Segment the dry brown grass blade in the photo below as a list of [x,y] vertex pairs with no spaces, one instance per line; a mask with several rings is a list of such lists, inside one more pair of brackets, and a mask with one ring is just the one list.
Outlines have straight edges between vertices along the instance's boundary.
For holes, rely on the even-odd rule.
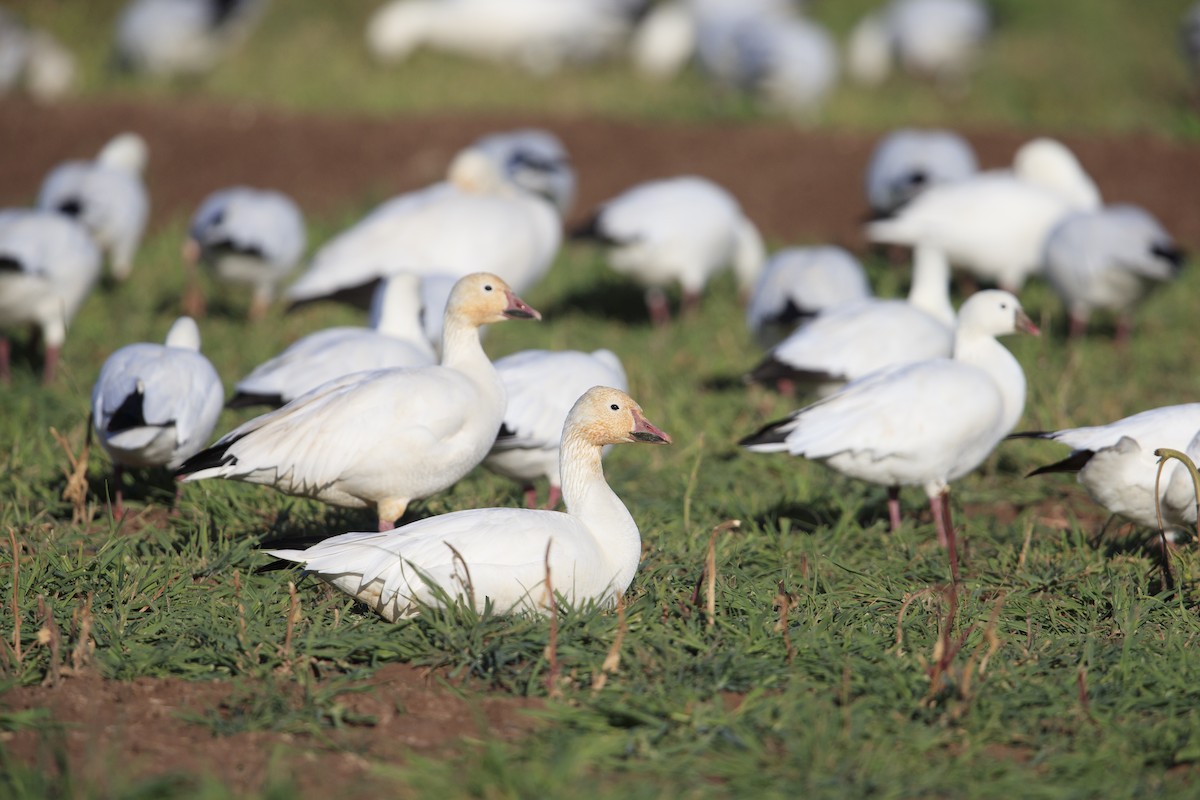
[[44,595],[38,595],[37,612],[42,621],[42,626],[37,633],[37,644],[49,648],[49,669],[42,683],[43,686],[54,686],[58,684],[61,674],[60,652],[61,648],[61,632],[54,618],[53,609],[46,604]]
[[21,617],[19,601],[20,553],[15,529],[10,527],[8,531],[12,557],[12,576],[11,609],[13,622],[12,643],[12,650],[14,659],[18,667],[24,661],[21,646]]
[[458,579],[465,590],[469,606],[472,608],[476,608],[473,583],[468,564],[460,552],[451,544],[447,542],[446,545],[450,550],[456,567],[455,571],[457,575],[457,567],[461,567],[464,575]]
[[620,661],[620,652],[628,627],[625,612],[625,601],[623,593],[618,593],[616,597],[617,627],[616,635],[600,670],[593,679],[592,690],[594,694],[604,688],[610,674],[614,674],[619,669]]
[[87,481],[87,474],[90,451],[91,435],[91,419],[89,415],[88,429],[80,454],[76,456],[69,440],[54,427],[50,427],[49,431],[66,455],[69,466],[62,470],[67,482],[62,495],[64,500],[72,504],[72,524],[83,524],[91,521],[93,514],[88,505],[88,497],[89,489]]
[[716,570],[715,548],[718,536],[724,532],[739,529],[741,524],[741,520],[726,520],[713,528],[708,545],[706,559],[706,568],[705,572],[707,577],[706,594],[706,604],[707,626],[711,628],[715,623],[716,606],[715,608]]
[[289,607],[284,643],[282,649],[281,658],[290,669],[293,653],[293,639],[296,625],[301,621],[303,614],[294,581],[288,581]]
[[93,621],[92,610],[93,594],[89,592],[82,607],[76,610],[72,616],[75,644],[72,650],[72,672],[78,673],[89,665],[95,646],[91,633]]
[[775,631],[781,633],[785,647],[785,651],[787,663],[793,663],[794,657],[794,648],[790,638],[789,613],[796,603],[796,597],[786,590],[784,582],[780,580],[777,585],[777,592],[772,605],[778,610],[778,619],[775,626]]

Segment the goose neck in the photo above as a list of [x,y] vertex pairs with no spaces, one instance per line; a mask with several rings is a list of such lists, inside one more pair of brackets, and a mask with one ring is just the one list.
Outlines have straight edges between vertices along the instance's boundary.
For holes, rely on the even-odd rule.
[[950,266],[947,257],[939,250],[924,246],[918,246],[914,252],[913,280],[907,300],[915,307],[948,325],[953,326],[955,322],[955,313],[949,297]]
[[1026,379],[1022,368],[1012,353],[993,337],[960,330],[956,336],[954,348],[954,359],[976,367],[987,373],[996,385],[1003,402],[1003,425],[1005,434],[1016,425],[1023,413],[1026,396]]

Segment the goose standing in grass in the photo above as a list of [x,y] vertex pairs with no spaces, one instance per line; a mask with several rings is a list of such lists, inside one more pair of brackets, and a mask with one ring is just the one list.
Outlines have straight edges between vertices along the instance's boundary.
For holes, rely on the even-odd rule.
[[573,231],[573,238],[593,241],[607,247],[608,266],[647,287],[646,302],[653,323],[666,324],[671,316],[664,287],[677,282],[682,288],[684,312],[697,310],[704,287],[715,272],[732,264],[740,285],[748,292],[757,279],[766,253],[757,228],[746,218],[734,197],[714,182],[694,175],[642,183],[603,204],[593,216]]
[[[1069,446],[1072,451],[1065,459],[1033,470],[1029,476],[1061,472],[1076,472],[1078,481],[1095,501],[1113,514],[1138,525],[1157,528],[1154,491],[1158,460],[1153,452],[1160,447],[1185,450],[1200,427],[1200,402],[1151,409],[1104,425],[1049,431],[1033,431],[1014,434],[1011,438],[1035,438],[1051,440]],[[1166,491],[1169,469],[1164,475],[1162,490]]]
[[194,314],[203,313],[204,302],[194,265],[202,263],[211,269],[219,281],[252,285],[253,293],[249,314],[251,320],[261,319],[275,298],[278,285],[285,279],[303,255],[306,239],[306,229],[302,212],[291,198],[279,192],[240,186],[219,190],[205,199],[192,219],[183,253],[192,274],[185,303]]
[[490,157],[495,165],[507,175],[508,180],[527,191],[545,198],[555,205],[560,216],[564,217],[569,213],[575,197],[577,177],[566,149],[559,138],[549,131],[535,127],[488,134],[476,140],[468,147]]
[[122,476],[126,468],[164,467],[174,469],[203,447],[212,434],[222,409],[223,387],[215,368],[200,352],[200,332],[191,317],[180,317],[170,328],[164,344],[138,343],[120,348],[105,361],[92,391],[91,418],[95,434],[113,462],[113,516],[120,517],[124,514]]
[[545,612],[552,602],[551,591],[563,595],[573,606],[591,602],[610,606],[631,584],[641,557],[641,539],[636,521],[605,480],[600,458],[607,445],[631,442],[670,444],[670,437],[647,420],[641,408],[626,393],[610,387],[593,387],[576,401],[561,432],[562,489],[567,511],[496,508],[465,510],[424,519],[389,533],[357,532],[335,536],[305,550],[268,550],[269,555],[303,564],[304,569],[360,601],[390,622],[416,614],[422,606],[441,606],[444,596],[455,602],[465,601],[481,613],[488,607],[500,614],[524,611]]
[[123,133],[109,141],[93,161],[72,160],[59,165],[47,175],[39,191],[38,206],[43,209],[62,213],[76,218],[86,226],[107,258],[113,278],[124,281],[129,275],[148,219],[149,198],[142,176],[148,157],[147,144],[138,134]]
[[991,22],[987,5],[981,0],[892,0],[885,8],[867,15],[852,30],[847,47],[847,66],[852,77],[862,84],[879,85],[890,75],[894,62],[911,74],[934,79],[944,85],[963,87],[990,32]]
[[1014,296],[997,289],[974,294],[961,306],[952,359],[940,358],[879,370],[847,385],[840,391],[742,439],[740,444],[754,452],[783,452],[823,462],[845,475],[889,488],[889,517],[893,530],[900,525],[899,487],[909,484],[923,487],[930,501],[940,543],[952,542],[948,484],[976,469],[1019,420],[1025,406],[1026,381],[1019,362],[995,338],[1018,331],[1038,333]]
[[1129,205],[1114,205],[1098,210],[1073,213],[1062,220],[1049,235],[1045,251],[1045,276],[1062,300],[1069,314],[1071,336],[1085,335],[1092,310],[1104,309],[1118,313],[1117,343],[1127,342],[1132,326],[1133,309],[1154,284],[1166,283],[1176,277],[1184,262],[1184,254],[1158,220],[1141,208]]
[[312,498],[343,507],[377,509],[380,530],[391,529],[412,500],[425,498],[450,487],[484,459],[499,431],[506,406],[504,386],[480,344],[479,327],[509,319],[540,319],[540,314],[522,301],[498,276],[478,272],[457,282],[446,310],[441,365],[410,369],[387,369],[349,375],[324,384],[279,409],[247,422],[183,463],[177,472],[185,481],[222,478],[267,485],[288,494]]
[[546,508],[555,509],[561,496],[560,469],[560,441],[564,423],[576,400],[589,388],[597,385],[628,389],[626,374],[618,357],[612,351],[601,349],[593,352],[530,350],[522,351],[498,360],[495,365],[506,388],[508,403],[502,426],[484,466],[499,474],[521,483],[525,490],[526,504],[529,508],[537,507],[537,492],[534,482],[544,477],[550,483]]
[[885,367],[951,355],[954,339],[955,314],[949,298],[950,267],[944,255],[930,248],[918,247],[915,253],[913,280],[907,300],[869,298],[834,308],[798,329],[777,345],[748,376],[753,381],[782,383],[782,391],[798,386],[825,395],[837,390],[847,383]]
[[872,213],[885,217],[891,214],[921,192],[931,186],[968,178],[979,170],[975,152],[963,137],[949,130],[903,128],[892,132],[878,142],[869,160],[865,177],[867,199]]
[[1099,208],[1101,194],[1072,153],[1063,145],[1050,139],[1035,139],[1018,149],[1012,171],[986,171],[966,179],[931,187],[899,209],[894,217],[869,223],[865,234],[871,242],[908,246],[927,245],[946,252],[952,264],[969,272],[978,279],[1016,293],[1030,276],[1041,271],[1045,242],[1052,228],[1072,211]]
[[[53,382],[68,325],[99,278],[101,267],[101,254],[86,229],[73,219],[53,212],[20,209],[0,211],[0,329],[29,323],[40,329],[44,353],[43,382]],[[10,345],[7,336],[0,336],[0,381],[7,383],[11,380]]]
[[797,327],[834,308],[872,297],[872,291],[861,263],[845,249],[837,246],[788,247],[775,253],[768,261],[753,290],[746,312],[747,328],[765,348],[772,348]]
[[481,270],[500,275],[517,293],[527,291],[548,271],[561,242],[561,221],[552,203],[511,183],[488,155],[468,147],[454,159],[449,169],[447,181],[394,198],[377,208],[363,220],[335,237],[313,256],[308,270],[287,290],[286,297],[294,304],[339,297],[353,298],[389,275],[401,272],[447,274],[459,277]]
[[114,46],[118,62],[123,68],[159,76],[193,75],[205,72],[215,67],[228,51],[245,38],[257,22],[266,6],[266,0],[134,0],[126,5],[117,21]]
[[370,328],[336,327],[315,332],[296,341],[278,355],[265,362],[236,384],[234,396],[227,403],[231,409],[263,404],[281,406],[329,381],[354,373],[372,370],[429,366],[437,362],[436,355],[421,326],[420,280],[416,275],[400,274],[388,278],[378,287],[372,306]]

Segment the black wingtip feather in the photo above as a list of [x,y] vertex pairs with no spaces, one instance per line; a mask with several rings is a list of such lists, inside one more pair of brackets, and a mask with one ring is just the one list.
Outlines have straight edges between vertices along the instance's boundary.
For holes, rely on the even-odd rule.
[[1025,477],[1032,477],[1037,475],[1061,472],[1077,472],[1085,466],[1094,455],[1094,451],[1088,450],[1080,450],[1074,452],[1065,459],[1036,469],[1028,473]]
[[1043,439],[1051,437],[1054,433],[1053,431],[1023,431],[1008,434],[1004,439],[1021,439],[1034,438]]
[[797,369],[769,355],[753,370],[747,376],[747,381],[765,384],[775,383],[780,380],[789,380],[801,383],[813,384],[841,380],[839,377],[828,373]]
[[793,421],[792,416],[784,419],[774,421],[764,426],[754,433],[744,437],[738,441],[738,446],[747,447],[757,445],[782,443],[788,436],[791,430],[785,430],[784,426]]
[[140,387],[126,396],[119,407],[115,410],[105,430],[110,433],[118,433],[147,425],[144,413],[144,392]]
[[283,406],[285,401],[280,394],[265,394],[237,392],[225,404],[226,409],[238,409],[264,405],[276,408]]
[[237,457],[227,453],[228,448],[243,437],[239,437],[218,443],[210,447],[200,451],[190,457],[177,468],[173,474],[177,477],[182,477],[206,469],[224,466],[228,464],[237,464]]

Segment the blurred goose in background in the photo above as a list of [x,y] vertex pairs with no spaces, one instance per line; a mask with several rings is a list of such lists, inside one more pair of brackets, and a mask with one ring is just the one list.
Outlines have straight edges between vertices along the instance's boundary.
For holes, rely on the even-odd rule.
[[385,279],[376,291],[371,311],[370,328],[336,327],[315,332],[297,340],[278,355],[265,362],[236,384],[234,396],[228,401],[228,408],[239,408],[262,404],[281,406],[329,381],[354,373],[372,370],[428,366],[437,362],[436,355],[420,324],[421,305],[419,291],[420,279],[415,275],[401,274]]
[[907,300],[867,298],[835,307],[798,329],[776,346],[748,376],[752,381],[780,383],[781,392],[799,388],[826,395],[853,381],[885,367],[933,358],[950,356],[954,341],[955,313],[949,299],[950,267],[943,254],[930,248],[918,247],[915,253],[912,284]]
[[934,79],[945,85],[964,85],[991,30],[991,22],[988,6],[981,0],[892,0],[887,6],[864,17],[852,30],[847,47],[847,68],[856,82],[876,86],[888,78],[894,64],[913,75]]
[[767,262],[753,290],[746,312],[747,328],[765,348],[771,348],[798,326],[834,308],[871,297],[872,291],[861,263],[845,249],[837,246],[788,247],[775,253]]
[[824,28],[800,16],[755,16],[742,21],[731,33],[735,55],[731,62],[720,68],[705,61],[706,48],[700,49],[701,63],[723,82],[751,93],[772,109],[804,118],[814,117],[828,95],[836,86],[839,73],[838,51],[833,39]]
[[112,276],[121,282],[128,277],[147,222],[149,210],[149,197],[142,177],[148,158],[146,142],[136,133],[122,133],[109,141],[93,161],[72,160],[55,167],[45,178],[39,191],[38,207],[77,218],[88,229],[107,258]]
[[291,197],[276,191],[237,186],[216,191],[204,200],[191,221],[183,252],[191,274],[190,285],[185,295],[185,305],[188,311],[198,315],[204,312],[204,298],[198,283],[196,264],[201,263],[210,268],[217,279],[224,282],[248,284],[254,288],[248,317],[252,320],[262,319],[275,297],[278,285],[285,279],[302,257],[306,241],[306,228],[302,213]]
[[187,458],[202,448],[212,434],[222,409],[223,387],[215,368],[200,352],[200,334],[195,322],[189,317],[180,317],[170,328],[164,344],[142,343],[128,345],[117,350],[105,361],[92,391],[91,418],[95,434],[113,462],[113,516],[120,517],[124,514],[122,476],[126,468],[164,467],[175,469]]
[[27,28],[15,15],[0,7],[0,94],[23,87],[34,100],[50,102],[60,99],[73,89],[76,77],[76,64],[74,56],[59,40],[44,30]]
[[560,467],[560,444],[564,423],[576,400],[593,386],[607,386],[627,390],[628,383],[624,369],[618,357],[610,351],[602,349],[593,352],[530,350],[522,351],[495,361],[495,366],[505,386],[508,402],[502,426],[484,466],[523,485],[528,508],[537,507],[537,492],[534,482],[544,477],[549,481],[549,494],[545,508],[555,509],[561,496]]
[[979,168],[974,151],[963,137],[949,130],[904,128],[893,131],[879,141],[872,153],[867,168],[865,178],[867,201],[872,212],[881,216],[888,216],[930,186],[964,179],[976,173]]
[[500,428],[507,403],[504,386],[479,341],[479,327],[509,319],[541,318],[497,276],[478,272],[457,282],[445,314],[441,365],[408,369],[387,369],[349,375],[326,383],[277,410],[247,422],[183,463],[177,472],[185,481],[222,478],[267,485],[288,494],[309,497],[348,508],[376,508],[380,530],[391,529],[412,500],[422,499],[450,487],[485,458]]
[[1085,334],[1091,313],[1096,309],[1110,310],[1118,314],[1117,343],[1126,342],[1132,327],[1133,310],[1153,285],[1168,282],[1176,277],[1185,260],[1184,254],[1157,219],[1143,209],[1132,205],[1113,205],[1096,211],[1083,211],[1068,215],[1051,232],[1045,247],[1045,276],[1062,300],[1070,319],[1070,332],[1073,337]]
[[1041,272],[1046,239],[1054,226],[1072,211],[1100,208],[1100,193],[1071,151],[1057,141],[1041,138],[1026,143],[1017,151],[1012,170],[985,171],[968,178],[931,187],[897,210],[895,217],[868,223],[865,235],[872,242],[907,246],[928,245],[946,253],[952,264],[980,279],[1013,292],[1019,291],[1029,276]]
[[199,74],[210,70],[236,45],[247,37],[265,10],[268,0],[134,0],[125,6],[117,20],[114,45],[117,62],[124,68],[159,76]]
[[1200,2],[1192,4],[1185,13],[1180,24],[1180,44],[1184,57],[1192,71],[1193,76],[1200,76]]
[[888,487],[891,528],[900,526],[899,486],[921,485],[928,496],[941,544],[953,542],[949,500],[949,484],[977,468],[1018,421],[1024,410],[1026,383],[1020,364],[995,338],[1019,331],[1038,333],[1013,295],[997,289],[974,293],[961,307],[952,359],[938,358],[879,370],[845,386],[842,390],[748,436],[738,443],[754,452],[783,452],[822,462],[849,477]]
[[689,64],[696,50],[697,29],[691,3],[686,0],[668,0],[655,4],[640,22],[630,39],[630,56],[635,69],[641,74],[652,79],[663,80],[674,78]]
[[[1030,431],[1013,434],[1011,438],[1034,438],[1051,440],[1068,446],[1073,450],[1065,459],[1033,470],[1029,476],[1061,472],[1076,472],[1078,481],[1095,501],[1113,514],[1136,524],[1152,528],[1158,528],[1154,491],[1158,460],[1154,453],[1157,448],[1187,449],[1200,427],[1200,402],[1150,409],[1105,425],[1049,431]],[[1173,466],[1169,465],[1165,472],[1161,488],[1166,493]]]
[[[54,212],[21,209],[0,211],[0,328],[31,324],[39,327],[44,351],[43,382],[53,382],[68,325],[99,278],[101,269],[101,254],[86,229],[73,219]],[[0,337],[0,381],[7,383],[11,380],[10,345],[8,337]]]
[[614,271],[628,276],[646,288],[646,301],[652,321],[661,325],[671,320],[664,287],[677,282],[683,291],[683,312],[696,311],[705,285],[716,272],[731,264],[742,288],[748,292],[756,281],[766,254],[757,228],[745,216],[733,195],[715,183],[699,176],[685,176],[642,183],[606,202],[589,219],[572,231],[572,238],[593,241],[607,247],[607,262]]
[[577,176],[570,162],[569,154],[559,138],[549,131],[537,127],[489,134],[479,138],[469,147],[490,157],[511,182],[531,193],[542,196],[554,204],[562,218],[568,214],[574,201],[577,181]]
[[308,269],[285,293],[294,305],[332,297],[356,301],[384,277],[400,272],[462,276],[481,270],[497,274],[520,293],[533,286],[548,270],[561,244],[561,221],[553,205],[541,196],[522,189],[509,181],[489,156],[471,147],[456,155],[449,169],[448,180],[389,200],[352,227],[340,233],[314,254]]
[[604,447],[621,443],[670,444],[671,437],[648,421],[639,405],[624,392],[611,387],[593,387],[571,409],[561,435],[562,491],[567,511],[496,508],[465,510],[423,519],[389,533],[357,532],[338,535],[305,550],[268,550],[269,555],[303,564],[305,570],[352,596],[390,622],[419,613],[421,606],[442,607],[444,597],[502,614],[524,611],[545,613],[554,601],[551,592],[563,595],[573,606],[588,603],[611,605],[631,584],[641,557],[641,538],[636,521],[605,480],[600,458]]

